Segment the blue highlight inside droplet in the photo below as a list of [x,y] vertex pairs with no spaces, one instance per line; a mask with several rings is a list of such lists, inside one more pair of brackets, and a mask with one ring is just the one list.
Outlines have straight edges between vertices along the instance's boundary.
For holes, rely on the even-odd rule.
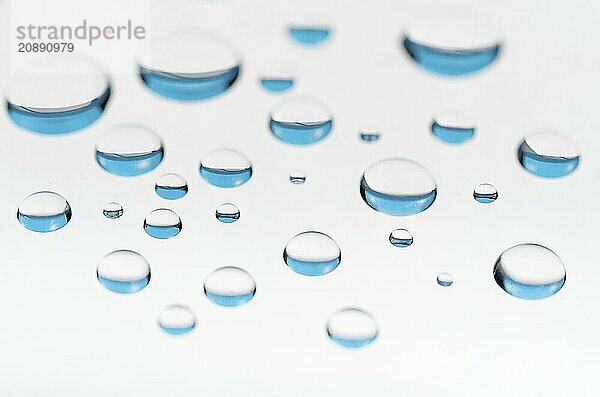
[[363,177],[360,187],[360,193],[363,199],[369,206],[377,211],[385,213],[389,215],[398,216],[406,216],[419,213],[430,207],[435,200],[437,193],[437,189],[426,194],[413,196],[395,196],[383,194],[370,189]]
[[530,285],[517,282],[509,277],[501,271],[497,270],[494,274],[496,282],[509,294],[519,298],[531,300],[543,299],[551,296],[557,293],[562,288],[565,283],[566,279],[564,278],[558,281],[552,283],[536,285]]
[[167,186],[163,186],[155,185],[155,193],[162,198],[169,200],[174,200],[179,199],[183,197],[187,194],[188,190],[188,186],[179,186],[175,187]]
[[98,274],[97,277],[101,284],[106,288],[116,293],[123,294],[129,294],[137,292],[145,288],[148,284],[150,280],[150,274],[146,277],[139,280],[127,281],[121,281],[113,280],[103,277]]
[[186,77],[169,73],[156,71],[142,67],[139,70],[141,78],[145,85],[155,92],[165,97],[173,99],[186,101],[197,100],[203,100],[211,98],[223,93],[232,86],[239,76],[240,70],[239,65],[226,70],[209,74],[201,77]]
[[374,142],[378,141],[380,138],[380,134],[378,133],[367,133],[361,132],[359,136],[362,141],[371,143]]
[[103,94],[86,105],[76,109],[54,112],[49,112],[37,111],[14,105],[7,101],[7,109],[9,116],[13,122],[21,127],[34,132],[52,135],[63,134],[73,132],[84,128],[90,125],[101,116],[110,97],[111,91],[110,86]]
[[535,175],[547,178],[556,178],[568,175],[574,171],[579,166],[579,157],[568,158],[564,157],[550,157],[537,154],[532,151],[527,144],[523,143],[519,149],[518,154],[519,161],[526,170]]
[[43,233],[55,231],[65,226],[69,221],[71,217],[71,212],[70,209],[63,213],[49,216],[35,216],[25,215],[19,212],[18,211],[17,217],[20,223],[26,228],[32,231]]
[[171,335],[182,335],[191,332],[195,327],[195,325],[194,325],[187,327],[169,327],[161,325],[160,324],[160,328],[165,332]]
[[127,156],[105,153],[97,151],[96,154],[96,160],[101,167],[112,174],[120,176],[136,176],[144,174],[151,171],[161,163],[164,155],[164,150],[162,148],[149,153]]
[[271,92],[277,93],[285,91],[293,87],[294,85],[294,80],[286,78],[261,78],[260,82],[263,88]]
[[179,234],[182,227],[181,223],[177,224],[178,225],[162,226],[151,225],[146,223],[145,222],[144,227],[145,232],[152,237],[159,239],[166,239],[171,238]]
[[225,223],[232,223],[236,222],[239,218],[239,214],[228,214],[216,213],[216,217],[220,222]]
[[442,49],[420,44],[411,40],[407,37],[404,37],[403,44],[407,52],[416,63],[425,69],[429,71],[448,76],[459,76],[469,74],[477,71],[491,64],[498,56],[500,52],[500,45],[477,49],[466,49],[456,50]]
[[473,196],[475,200],[481,203],[486,204],[494,202],[497,198],[497,194],[482,194],[474,193]]
[[403,239],[397,238],[390,236],[389,239],[390,243],[396,247],[401,248],[405,248],[413,244],[413,240],[412,238],[408,239]]
[[292,38],[297,42],[304,45],[311,46],[319,44],[325,41],[329,37],[330,33],[329,29],[325,28],[307,27],[290,27],[289,32]]
[[372,337],[363,339],[349,339],[337,337],[328,331],[328,335],[330,339],[339,345],[344,347],[353,349],[358,348],[365,346],[374,342],[377,336]]
[[252,299],[255,294],[255,290],[248,293],[236,295],[222,295],[216,294],[209,292],[205,289],[205,293],[208,298],[213,302],[221,306],[230,307],[234,307],[246,303]]
[[288,255],[286,250],[284,253],[284,260],[287,265],[295,272],[302,275],[309,276],[321,276],[327,274],[331,272],[337,268],[341,261],[340,257],[327,261],[304,261],[296,259]]
[[467,128],[451,127],[443,126],[435,122],[432,123],[431,130],[434,136],[447,143],[456,144],[462,143],[472,138],[475,134],[475,128]]
[[308,145],[319,141],[325,138],[330,132],[334,122],[331,120],[321,123],[314,124],[288,123],[281,122],[270,119],[270,129],[274,136],[287,143],[295,145]]
[[209,183],[214,186],[225,188],[230,188],[240,186],[249,180],[252,175],[252,167],[241,170],[229,170],[208,168],[201,165],[199,171],[201,176]]

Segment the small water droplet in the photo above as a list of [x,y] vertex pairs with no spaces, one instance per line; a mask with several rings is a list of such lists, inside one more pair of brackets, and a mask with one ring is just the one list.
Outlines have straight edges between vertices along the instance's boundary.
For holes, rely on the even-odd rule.
[[251,178],[253,170],[250,161],[244,155],[237,151],[228,149],[220,149],[210,153],[201,160],[199,171],[201,176],[209,183],[214,186],[225,188],[230,188],[239,186],[245,183]]
[[211,98],[223,93],[233,85],[240,73],[240,60],[233,50],[223,43],[202,33],[182,32],[177,32],[158,39],[151,43],[151,49],[139,59],[139,72],[143,83],[153,91],[165,97],[178,100],[203,100]]
[[296,185],[305,183],[306,181],[306,176],[302,171],[298,170],[295,170],[290,173],[289,178],[291,183]]
[[178,174],[173,173],[169,173],[161,176],[157,179],[155,186],[155,192],[161,197],[168,200],[175,200],[183,197],[187,194],[188,190],[188,186],[186,180]]
[[216,217],[220,222],[227,223],[232,223],[237,221],[240,217],[240,211],[238,207],[230,203],[226,203],[219,206],[216,211]]
[[7,97],[7,106],[8,114],[15,124],[31,131],[46,134],[63,134],[79,130],[90,125],[102,115],[111,93],[109,78],[97,66],[72,56],[65,57],[50,57],[38,60],[28,70],[12,75]]
[[518,158],[520,163],[526,170],[535,175],[547,178],[556,178],[565,176],[571,173],[578,167],[580,159],[579,150],[571,140],[561,134],[551,130],[546,130],[525,137],[518,149]]
[[286,91],[292,88],[295,83],[293,77],[287,75],[281,74],[270,74],[260,78],[260,83],[263,88],[269,92],[278,93]]
[[498,193],[496,188],[492,185],[488,183],[484,183],[476,186],[474,190],[473,195],[476,201],[480,202],[485,204],[493,202],[498,198]]
[[358,348],[366,346],[375,341],[378,335],[378,326],[373,316],[364,310],[357,308],[345,308],[333,314],[328,321],[326,327],[327,333],[330,339],[339,345],[348,348]]
[[396,216],[405,216],[420,213],[431,206],[437,196],[437,187],[433,178],[426,169],[419,164],[411,160],[400,158],[388,158],[375,163],[364,172],[360,186],[360,192],[363,199],[369,206],[377,211]]
[[160,208],[152,211],[145,219],[144,222],[143,227],[146,233],[151,236],[158,239],[167,239],[176,236],[182,230],[182,224],[179,216],[172,210],[164,208]]
[[72,214],[71,207],[64,197],[56,193],[47,191],[41,191],[30,195],[23,200],[19,206],[17,212],[17,218],[22,225],[29,230],[42,233],[55,231],[62,228],[70,221]]
[[451,274],[444,272],[443,272],[438,275],[436,279],[438,284],[441,286],[446,287],[451,286],[453,283],[453,278]]
[[395,246],[401,248],[405,248],[413,244],[413,236],[408,230],[404,229],[396,229],[390,233],[389,238],[390,243]]
[[221,306],[232,307],[241,305],[251,300],[254,296],[256,292],[256,283],[250,274],[244,270],[238,267],[226,266],[218,269],[212,272],[206,279],[204,285],[204,291],[207,297],[213,302]]
[[431,130],[434,136],[447,143],[456,144],[462,143],[473,138],[475,134],[475,126],[468,116],[458,111],[447,111],[436,114],[432,123]]
[[332,115],[325,105],[313,99],[302,97],[289,98],[272,108],[270,116],[270,128],[273,135],[284,142],[295,145],[305,145],[315,143],[325,138],[331,131],[333,123]]
[[160,314],[158,320],[158,324],[161,329],[168,334],[177,336],[186,334],[194,330],[196,323],[195,317],[192,311],[184,305],[171,305],[163,310]]
[[527,243],[514,246],[501,253],[494,266],[494,277],[498,285],[509,294],[524,299],[540,299],[547,298],[557,293],[564,285],[566,278],[566,271],[563,263],[556,253],[542,245]]
[[116,219],[122,216],[123,214],[123,208],[119,203],[113,202],[109,202],[111,203],[106,204],[104,208],[103,209],[103,215],[107,218],[112,219]]
[[319,44],[327,40],[330,35],[330,30],[327,26],[309,25],[293,25],[288,28],[291,36],[296,42],[303,45],[312,46]]
[[285,248],[283,255],[285,263],[296,273],[307,276],[319,276],[327,274],[331,272],[337,268],[341,260],[341,250],[335,241],[329,236],[323,233],[315,231],[308,231],[299,234],[290,239]]
[[96,159],[99,165],[105,170],[114,175],[121,176],[136,176],[144,174],[151,171],[161,163],[164,155],[164,150],[162,141],[158,135],[144,126],[135,124],[125,124],[110,130],[99,138],[96,147]]
[[371,127],[367,128],[362,128],[359,133],[359,135],[360,139],[364,142],[371,143],[375,142],[379,140],[381,135],[378,129]]
[[146,259],[136,252],[128,250],[118,250],[110,253],[102,259],[97,268],[97,277],[100,283],[106,288],[111,291],[122,294],[128,294],[137,292],[145,288],[148,284],[150,280],[150,268]]

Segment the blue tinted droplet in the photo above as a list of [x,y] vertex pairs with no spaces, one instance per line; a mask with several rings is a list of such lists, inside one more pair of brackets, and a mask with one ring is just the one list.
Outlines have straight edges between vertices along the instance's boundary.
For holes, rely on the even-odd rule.
[[233,307],[241,305],[252,300],[256,292],[256,285],[254,280],[250,274],[241,268],[230,266],[226,266],[213,271],[206,279],[204,285],[204,291],[206,296],[215,304],[226,307]]
[[176,213],[168,209],[163,208],[152,211],[144,221],[143,227],[145,232],[152,237],[159,239],[169,239],[179,234],[182,228],[182,224],[179,217]]
[[263,88],[270,92],[279,93],[288,90],[294,86],[294,80],[290,78],[271,78],[265,77],[260,80],[260,82]]
[[329,273],[336,269],[341,261],[341,252],[339,247],[335,241],[329,236],[323,233],[315,231],[307,231],[299,234],[293,237],[287,244],[284,250],[283,257],[287,266],[297,273],[306,276],[321,276]]
[[71,208],[68,202],[60,195],[52,192],[45,191],[35,193],[24,199],[19,206],[17,213],[17,219],[24,227],[32,231],[42,233],[52,232],[62,228],[70,221],[72,214]]
[[245,183],[251,178],[253,170],[250,161],[242,154],[234,150],[226,149],[220,149],[212,152],[202,159],[199,169],[200,175],[211,185],[223,188],[231,188],[240,186]]
[[295,98],[289,98],[278,104],[272,109],[269,124],[272,134],[279,139],[289,144],[296,145],[306,145],[315,143],[320,141],[327,137],[331,131],[333,126],[333,120],[329,111],[326,106],[319,102],[309,98],[299,97]]
[[570,174],[578,167],[580,160],[579,150],[568,138],[554,131],[548,130],[527,136],[520,144],[518,150],[518,159],[523,168],[532,174],[546,178],[559,178]]
[[297,42],[304,45],[311,46],[319,44],[325,41],[330,35],[330,31],[327,27],[295,26],[289,27],[289,32],[292,38]]
[[110,253],[103,258],[99,264],[96,271],[99,282],[107,289],[113,292],[121,294],[129,294],[139,292],[147,286],[150,280],[150,268],[147,261],[139,254],[133,251],[127,250],[118,250]]

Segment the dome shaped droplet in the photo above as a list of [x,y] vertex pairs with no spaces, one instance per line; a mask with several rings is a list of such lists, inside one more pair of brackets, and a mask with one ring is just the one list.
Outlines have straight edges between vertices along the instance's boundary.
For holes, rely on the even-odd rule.
[[330,132],[333,125],[333,121],[331,113],[325,105],[315,100],[301,97],[287,99],[280,103],[273,108],[270,115],[270,129],[274,136],[287,143],[295,145],[306,145],[318,142],[325,138]]
[[109,202],[111,203],[106,204],[102,211],[104,216],[109,219],[115,219],[120,218],[123,214],[123,208],[119,203],[113,202]]
[[476,201],[480,202],[485,204],[493,202],[498,198],[498,193],[496,188],[492,185],[488,183],[484,183],[476,186],[474,190],[473,195]]
[[359,132],[359,136],[362,142],[371,143],[376,142],[379,140],[381,135],[378,129],[373,127],[369,127],[367,128],[362,128]]
[[42,233],[55,231],[62,228],[68,223],[72,216],[71,207],[64,197],[56,193],[45,191],[32,194],[24,199],[19,206],[17,213],[17,218],[22,225],[29,230]]
[[168,334],[177,336],[186,334],[194,330],[196,324],[196,320],[194,315],[190,309],[181,305],[173,305],[164,309],[160,314],[158,320],[158,324],[161,329]]
[[237,221],[240,217],[240,211],[236,205],[230,203],[226,203],[219,206],[216,211],[216,217],[220,222],[225,223],[232,223]]
[[144,126],[133,124],[128,124],[120,126],[109,131],[102,135],[99,139],[96,146],[96,160],[101,167],[113,175],[122,176],[136,176],[144,174],[151,171],[161,163],[164,155],[164,150],[162,141],[158,135]]
[[284,92],[290,89],[294,86],[295,82],[293,77],[289,75],[282,73],[271,73],[261,77],[260,82],[261,86],[266,90],[273,93],[279,93]]
[[454,144],[462,143],[473,138],[475,134],[475,126],[472,120],[466,115],[460,112],[454,111],[446,111],[435,114],[431,127],[432,134],[439,139],[447,143]]
[[540,245],[527,243],[514,246],[503,252],[498,258],[494,267],[494,277],[498,285],[509,294],[524,299],[540,299],[549,297],[557,293],[564,285],[566,278],[566,270],[561,260],[552,250]]
[[408,230],[404,229],[396,229],[390,233],[389,238],[390,243],[396,247],[405,248],[413,244],[413,236]]
[[339,345],[348,348],[358,348],[363,347],[375,341],[378,335],[378,327],[373,317],[367,312],[361,309],[355,308],[347,308],[339,311],[331,316],[326,326],[327,333],[330,339]]
[[302,184],[306,182],[306,176],[302,171],[298,170],[293,170],[290,174],[289,178],[291,183],[297,185]]
[[63,134],[79,130],[88,126],[98,119],[102,114],[110,96],[110,84],[107,76],[96,66],[76,57],[68,56],[64,57],[50,57],[37,60],[29,69],[11,76],[7,99],[8,114],[15,124],[30,131],[46,134]]
[[230,188],[239,186],[245,183],[251,178],[253,170],[250,161],[242,154],[234,150],[226,149],[221,149],[210,153],[201,160],[199,171],[201,176],[209,183],[214,186],[225,188]]
[[179,199],[183,197],[187,194],[188,190],[188,186],[186,180],[178,174],[173,173],[169,173],[161,176],[157,179],[155,186],[155,191],[157,195],[165,199],[170,200],[174,200]]
[[256,292],[256,285],[254,280],[250,274],[244,270],[237,267],[228,266],[217,269],[208,276],[204,284],[204,291],[207,297],[213,302],[221,306],[232,307],[241,305],[251,300],[254,296]]
[[341,250],[335,241],[329,236],[323,233],[315,231],[307,231],[294,236],[286,245],[283,255],[285,263],[296,273],[307,276],[321,276],[329,273],[337,268],[341,260]]
[[150,268],[148,262],[139,254],[133,251],[127,250],[119,250],[110,253],[103,258],[99,264],[97,270],[97,278],[104,287],[111,291],[122,294],[128,294],[137,292],[145,288],[148,284],[150,280]]
[[211,98],[223,93],[233,85],[240,72],[240,63],[238,57],[233,50],[223,43],[219,41],[200,33],[174,33],[158,39],[151,43],[150,50],[139,59],[139,70],[141,78],[145,85],[155,92],[165,97],[180,100],[203,100]]
[[531,173],[538,176],[548,178],[556,178],[565,176],[571,173],[578,167],[580,159],[579,151],[573,142],[566,137],[554,131],[543,131],[527,136],[521,143],[518,149],[518,157],[519,161],[524,168]]
[[444,287],[448,287],[452,285],[453,283],[453,278],[451,274],[444,272],[442,272],[437,276],[436,280],[439,285]]
[[288,30],[290,35],[294,41],[300,44],[307,46],[312,46],[323,43],[328,39],[330,35],[330,31],[329,27],[321,25],[299,24],[295,24],[290,26],[289,26]]
[[360,192],[363,199],[369,206],[377,211],[396,216],[405,216],[420,213],[431,206],[437,196],[437,186],[432,176],[419,164],[411,160],[399,158],[390,158],[374,163],[364,172],[360,186]]
[[182,230],[182,224],[180,218],[176,213],[169,209],[162,208],[154,210],[145,218],[143,226],[146,233],[151,236],[158,239],[167,239],[176,236]]

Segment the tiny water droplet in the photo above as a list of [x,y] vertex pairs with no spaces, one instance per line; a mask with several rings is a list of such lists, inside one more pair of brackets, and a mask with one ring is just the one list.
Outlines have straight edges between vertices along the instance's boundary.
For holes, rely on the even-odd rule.
[[166,239],[171,238],[179,234],[182,228],[181,218],[172,210],[164,208],[160,208],[152,211],[145,219],[144,222],[143,227],[146,233],[151,236],[158,239]]
[[278,93],[286,91],[290,89],[294,86],[295,82],[293,77],[287,75],[281,74],[270,74],[260,78],[260,83],[263,88],[269,92]]
[[150,268],[146,259],[136,252],[128,250],[118,250],[110,253],[101,260],[97,268],[97,277],[100,283],[106,288],[111,291],[122,294],[128,294],[137,292],[145,288],[148,284],[150,280]]
[[497,284],[509,294],[520,298],[533,300],[547,298],[557,293],[564,285],[566,278],[566,271],[563,263],[556,253],[542,245],[527,243],[514,246],[501,253],[494,266],[494,278]]
[[475,134],[475,126],[474,124],[467,115],[457,111],[446,111],[435,114],[431,127],[432,134],[439,139],[447,143],[454,144],[462,143],[473,138]]
[[579,150],[571,140],[561,134],[551,130],[547,130],[541,132],[535,133],[524,138],[518,149],[518,158],[520,163],[526,170],[535,175],[546,178],[556,178],[565,176],[571,173],[578,167],[580,159]]
[[305,183],[306,181],[306,176],[302,171],[298,170],[295,170],[290,173],[289,178],[291,183],[296,185]]
[[200,175],[211,185],[224,188],[230,188],[239,186],[245,183],[251,178],[253,170],[250,161],[244,155],[237,151],[229,149],[220,149],[210,153],[202,159],[199,169]]
[[19,206],[17,212],[17,218],[22,225],[29,230],[42,233],[55,231],[62,228],[70,221],[72,214],[71,207],[64,197],[56,193],[47,191],[41,191],[30,195],[23,200]]
[[404,229],[396,229],[390,233],[389,238],[390,243],[395,246],[401,248],[405,248],[413,244],[413,236],[408,230]]
[[451,274],[445,272],[441,272],[437,277],[437,282],[440,286],[447,287],[452,285],[453,283],[453,278]]
[[111,203],[106,204],[104,208],[103,209],[103,215],[107,218],[112,219],[116,219],[122,216],[123,214],[123,208],[119,203],[113,202],[109,202]]
[[329,319],[326,326],[326,331],[330,339],[337,344],[346,348],[359,348],[370,344],[375,341],[378,335],[378,326],[373,316],[364,310],[357,308],[345,308],[333,314]]
[[178,174],[172,173],[168,173],[163,175],[158,178],[155,184],[155,193],[162,198],[169,200],[175,200],[183,197],[187,194],[188,190],[188,186],[186,180]]
[[133,124],[126,124],[117,127],[102,135],[98,140],[96,147],[96,159],[99,165],[105,170],[114,175],[121,176],[136,176],[144,174],[151,171],[159,165],[163,159],[164,153],[163,143],[160,137],[149,129],[141,125]]
[[363,199],[371,208],[389,215],[398,216],[405,216],[419,213],[430,207],[436,198],[437,192],[436,182],[426,169],[419,164],[411,160],[400,158],[389,158],[377,162],[372,165],[364,172],[360,186],[360,192]]
[[226,266],[218,269],[212,272],[206,279],[204,285],[204,291],[207,297],[213,302],[221,306],[232,307],[246,303],[252,299],[256,292],[256,283],[250,274],[241,268],[230,266]]
[[332,115],[326,106],[320,102],[306,97],[298,97],[294,98],[289,98],[281,102],[272,108],[270,116],[270,128],[273,135],[284,142],[295,145],[306,145],[318,142],[325,138],[331,131],[333,124]]
[[379,140],[381,135],[378,129],[371,127],[367,128],[360,129],[359,136],[362,142],[371,143],[378,141]]
[[493,202],[498,198],[498,193],[496,188],[492,185],[488,183],[484,183],[476,186],[474,190],[473,195],[476,201],[480,202],[485,204]]
[[171,305],[164,309],[160,314],[158,320],[158,324],[161,329],[168,334],[177,336],[186,334],[194,330],[196,323],[196,319],[192,311],[184,305]]
[[216,211],[216,217],[220,222],[227,223],[232,223],[237,221],[240,217],[240,211],[238,207],[230,203],[226,203],[219,206]]
[[293,25],[288,28],[291,36],[297,43],[308,46],[313,46],[322,43],[329,38],[330,34],[330,30],[327,26],[309,25]]
[[296,273],[307,276],[319,276],[327,274],[331,272],[337,268],[341,260],[341,251],[337,243],[329,236],[323,233],[315,231],[308,231],[299,234],[290,239],[285,248],[283,255],[285,263]]

